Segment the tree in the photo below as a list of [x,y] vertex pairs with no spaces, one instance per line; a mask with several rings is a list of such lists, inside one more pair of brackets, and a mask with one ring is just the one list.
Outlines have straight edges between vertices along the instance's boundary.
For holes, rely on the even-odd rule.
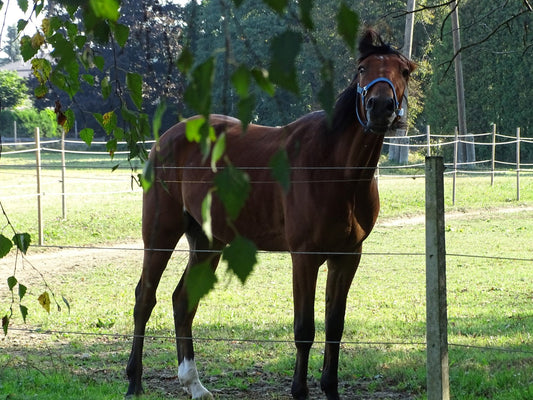
[[21,60],[20,47],[18,39],[17,27],[14,25],[8,26],[7,31],[7,39],[8,37],[7,43],[3,50],[7,54],[8,58],[7,57],[8,62],[15,62]]
[[12,108],[21,104],[29,98],[28,93],[28,89],[23,79],[15,72],[2,70],[0,73],[0,111],[7,108]]
[[[516,127],[522,127],[522,136],[533,137],[533,119],[527,99],[533,97],[533,89],[523,83],[533,75],[533,66],[528,61],[527,53],[531,53],[533,37],[526,27],[531,23],[531,13],[524,8],[524,3],[514,2],[506,5],[496,4],[490,6],[473,0],[461,1],[459,10],[461,25],[463,46],[462,51],[464,75],[468,77],[465,81],[466,113],[469,129],[473,132],[489,132],[493,122],[497,125],[499,131],[510,135],[514,134]],[[439,133],[452,133],[457,120],[455,104],[455,83],[450,64],[454,56],[450,31],[450,27],[447,23],[443,28],[443,39],[435,45],[431,53],[435,70],[427,93],[423,120],[432,126],[432,131]],[[514,149],[510,147],[499,147],[498,158],[510,161],[510,157],[514,157]],[[480,151],[490,151],[488,147]]]

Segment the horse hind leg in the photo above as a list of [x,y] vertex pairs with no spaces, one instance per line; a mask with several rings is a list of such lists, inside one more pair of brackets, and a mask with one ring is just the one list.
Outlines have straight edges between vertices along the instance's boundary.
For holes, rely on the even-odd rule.
[[[132,348],[126,370],[129,381],[129,385],[126,396],[138,395],[143,393],[142,382],[142,357],[146,325],[156,304],[156,291],[162,275],[177,243],[183,232],[184,223],[180,216],[170,213],[161,213],[165,205],[159,202],[160,207],[145,207],[143,215],[143,227],[144,253],[142,274],[135,291],[134,324],[134,335]],[[152,209],[152,213],[147,212]]]
[[189,259],[187,267],[176,289],[173,294],[173,305],[176,335],[176,341],[179,365],[178,370],[178,377],[180,382],[193,399],[213,399],[211,393],[204,387],[200,381],[194,357],[194,349],[192,335],[192,323],[197,310],[198,304],[191,306],[186,284],[187,276],[190,270],[201,263],[209,262],[213,271],[216,270],[220,257],[220,251],[225,245],[215,239],[211,244],[200,226],[190,215],[187,215],[188,221],[186,231],[186,235],[189,243],[190,251]]

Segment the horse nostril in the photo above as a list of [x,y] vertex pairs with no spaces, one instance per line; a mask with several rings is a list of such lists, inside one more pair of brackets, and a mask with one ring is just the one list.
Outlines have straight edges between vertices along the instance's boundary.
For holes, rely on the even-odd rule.
[[395,107],[394,100],[391,98],[390,98],[387,103],[386,109],[392,113],[393,111],[394,113]]
[[375,103],[376,102],[375,97],[371,97],[368,101],[366,107],[367,110],[370,111],[374,109]]

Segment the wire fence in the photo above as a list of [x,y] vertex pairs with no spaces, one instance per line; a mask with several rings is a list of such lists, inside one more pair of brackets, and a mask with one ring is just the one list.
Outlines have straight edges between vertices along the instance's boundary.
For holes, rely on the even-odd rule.
[[[455,198],[455,178],[458,173],[470,174],[483,173],[491,175],[491,185],[494,181],[494,175],[500,173],[509,173],[509,168],[513,167],[517,177],[517,199],[520,199],[520,174],[526,174],[533,171],[533,163],[526,159],[519,157],[525,146],[533,144],[533,140],[520,137],[519,133],[514,137],[496,134],[495,132],[476,135],[473,138],[492,137],[493,141],[489,143],[473,141],[469,138],[462,138],[457,136],[425,135],[427,143],[418,142],[424,137],[409,137],[410,143],[400,143],[394,138],[386,139],[385,146],[405,146],[412,150],[426,149],[428,155],[440,152],[447,146],[453,147],[454,159],[446,163],[447,169],[446,174],[454,174],[454,200]],[[109,154],[105,151],[80,150],[86,146],[83,142],[70,140],[48,140],[23,143],[3,143],[2,157],[6,157],[28,153],[52,153],[71,154],[88,156]],[[492,158],[467,162],[458,162],[458,148],[464,143],[476,146],[492,146]],[[134,336],[122,334],[12,328],[17,331],[47,335],[52,334],[131,338]],[[97,196],[127,193],[141,193],[141,189],[132,185],[129,189],[110,191],[78,192],[45,192],[50,196]],[[387,346],[391,345],[414,346],[427,346],[426,341],[386,341],[378,342],[356,341],[341,341],[344,346]],[[533,258],[527,258],[508,256],[494,256],[483,254],[466,254],[446,253],[450,257],[477,258],[487,260],[511,261],[533,263]],[[528,356],[533,355],[533,350],[508,348],[493,346],[483,346],[455,343],[449,343],[450,346],[500,352],[518,353]],[[193,337],[197,341],[213,341],[265,343],[294,343],[294,340],[251,339],[232,337],[211,338],[207,337]],[[415,177],[424,177],[424,174],[404,173],[403,169],[424,168],[422,163],[413,163],[404,165],[379,168],[381,173],[399,172],[398,176]],[[495,159],[496,146],[516,146],[517,155],[515,164]],[[363,252],[369,256],[398,257],[423,257],[426,253],[400,252]],[[30,188],[34,184],[16,185],[20,193],[8,197],[12,199],[25,199],[31,197],[41,198],[44,194],[39,188],[36,194],[24,193],[26,188]],[[69,166],[62,157],[61,165],[56,163],[48,165],[44,162],[35,161],[34,167],[38,169],[47,168],[60,168],[64,170]],[[88,247],[61,245],[55,246],[40,244],[40,248],[77,249],[85,249]],[[175,340],[175,336],[165,335],[144,335],[149,339]],[[117,251],[117,247],[90,246],[91,249],[104,251],[112,249]],[[97,178],[106,179],[114,183],[124,183],[124,177],[110,178]],[[184,247],[168,251],[186,254],[189,250]],[[146,248],[137,248],[123,247],[123,251],[144,251]],[[79,176],[68,179],[86,181],[94,178]],[[128,155],[128,150],[114,152],[115,156]],[[131,175],[133,170],[131,165],[126,166],[127,175]],[[105,142],[93,142],[94,146],[105,146]],[[332,252],[327,255],[337,255],[346,253]],[[65,182],[66,176],[62,174],[61,181]],[[17,174],[18,165],[12,165]],[[314,343],[327,343],[317,339]],[[65,145],[74,147],[66,150]],[[101,167],[109,170],[109,165]],[[56,175],[49,178],[57,180]]]

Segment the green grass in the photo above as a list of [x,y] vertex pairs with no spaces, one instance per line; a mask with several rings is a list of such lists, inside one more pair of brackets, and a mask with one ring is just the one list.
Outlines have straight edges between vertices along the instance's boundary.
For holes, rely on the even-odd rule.
[[[495,187],[490,186],[490,177],[459,177],[456,206],[451,205],[450,179],[446,178],[446,208],[450,213],[446,221],[447,273],[451,395],[456,399],[529,399],[533,397],[533,337],[533,272],[531,259],[533,252],[533,179],[523,179],[521,202],[512,201],[514,176],[497,178]],[[45,287],[34,277],[24,303],[30,309],[27,324],[22,324],[18,312],[8,337],[0,339],[0,399],[117,399],[127,390],[124,370],[131,345],[133,292],[140,273],[142,252],[124,250],[124,255],[93,263],[85,259],[55,275],[44,273],[60,303],[64,295],[72,309],[45,313],[35,299]],[[424,213],[424,179],[380,177],[382,211],[378,225],[365,244],[364,255],[349,296],[344,341],[341,352],[340,385],[346,399],[386,392],[406,398],[425,398],[425,325],[425,237],[423,223],[409,223],[410,218]],[[219,267],[217,288],[202,301],[195,322],[196,356],[204,383],[221,399],[244,398],[287,399],[294,360],[290,259],[286,254],[261,253],[255,270],[245,286],[226,274],[224,264]],[[53,235],[46,236],[45,243],[87,245],[140,238],[140,193],[129,196],[81,197],[79,212],[93,216],[84,220],[69,209],[67,229],[61,230],[66,221],[47,222]],[[176,252],[163,277],[158,293],[159,301],[149,322],[145,350],[145,399],[186,398],[178,388],[170,297],[186,263],[186,252]],[[324,284],[327,269],[321,268],[316,300],[317,342],[323,341]],[[312,388],[320,377],[323,344],[317,343],[310,354],[310,376]],[[85,176],[115,177],[118,171],[80,170]],[[10,215],[16,227],[28,206],[10,203],[18,213]],[[78,190],[95,190],[102,182],[81,182]],[[5,288],[0,286],[1,312],[6,310]],[[406,217],[406,222],[391,224],[395,218]],[[38,268],[40,259],[33,261],[31,250],[29,259]],[[98,237],[88,234],[98,226]],[[124,210],[124,216],[116,217],[117,210]],[[39,332],[18,331],[30,328]],[[45,334],[49,329],[59,333]]]

